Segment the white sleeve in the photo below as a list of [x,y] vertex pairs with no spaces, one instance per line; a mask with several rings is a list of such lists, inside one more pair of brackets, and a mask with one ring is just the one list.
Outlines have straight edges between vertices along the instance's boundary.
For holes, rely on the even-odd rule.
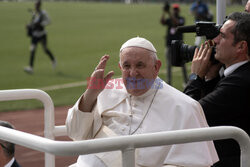
[[82,140],[90,138],[92,135],[93,121],[94,117],[93,116],[93,112],[82,112],[78,107],[80,100],[83,97],[81,96],[73,107],[68,110],[67,118],[66,119],[66,123],[67,133],[70,138],[74,140]]
[[[182,166],[203,167],[211,166],[216,162],[219,160],[214,145],[212,141],[204,141],[200,142],[195,142],[184,144],[180,144],[172,145],[171,149],[168,154],[166,159],[165,160],[165,164],[173,164]],[[202,108],[198,102],[196,101],[192,101],[194,102],[188,104],[185,106],[186,110],[186,114],[181,117],[180,119],[181,125],[182,126],[177,129],[186,129],[199,128],[208,127]]]

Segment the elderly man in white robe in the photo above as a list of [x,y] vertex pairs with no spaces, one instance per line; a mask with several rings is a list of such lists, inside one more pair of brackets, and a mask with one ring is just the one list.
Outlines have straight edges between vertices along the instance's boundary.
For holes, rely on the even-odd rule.
[[[165,131],[206,127],[208,126],[204,116],[203,111],[199,103],[167,84],[158,77],[158,73],[161,66],[161,62],[157,57],[155,48],[152,43],[144,38],[136,37],[124,43],[120,49],[120,57],[119,66],[122,73],[122,78],[111,79],[115,72],[111,71],[104,75],[106,64],[110,57],[109,55],[104,55],[99,62],[91,76],[86,90],[76,103],[68,112],[66,123],[68,135],[74,140],[83,140],[106,137],[138,134]],[[135,167],[180,167],[209,167],[219,160],[212,141],[207,142],[197,142],[185,144],[163,146],[144,148],[136,149]],[[71,165],[78,167],[121,167],[121,156],[118,152],[100,153],[79,156],[76,164]]]

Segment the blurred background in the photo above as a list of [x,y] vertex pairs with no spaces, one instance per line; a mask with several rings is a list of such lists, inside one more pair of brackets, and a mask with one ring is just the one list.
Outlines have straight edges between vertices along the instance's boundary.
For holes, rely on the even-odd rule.
[[[165,42],[165,36],[166,28],[160,24],[160,19],[165,1],[159,0],[98,0],[94,1],[90,0],[82,1],[66,0],[64,1],[54,0],[47,1],[43,0],[42,9],[46,10],[51,20],[51,24],[46,27],[48,34],[48,45],[57,59],[57,68],[53,69],[50,61],[39,44],[36,53],[34,73],[31,75],[24,72],[23,68],[28,64],[30,39],[26,34],[25,26],[30,22],[31,16],[30,10],[34,8],[34,1],[18,0],[0,1],[0,90],[10,89],[33,88],[45,90],[51,96],[55,106],[72,106],[86,88],[86,80],[92,72],[101,56],[108,53],[111,57],[108,63],[106,71],[115,70],[115,78],[120,76],[118,65],[120,47],[124,42],[130,38],[138,36],[146,38],[152,42],[158,51],[158,56],[161,60],[163,64],[160,72],[160,77],[164,80],[166,79]],[[0,112],[17,110],[42,108],[42,104],[34,100],[22,100],[24,101],[0,102]],[[190,7],[193,0],[181,0],[179,1],[168,1],[171,3],[178,3],[181,9],[180,13],[186,20],[185,25],[194,25],[194,19],[190,12]],[[173,67],[173,80],[172,85],[179,90],[183,90],[183,80],[180,67]],[[228,0],[227,5],[226,14],[230,13],[234,11],[244,11],[244,3],[240,0]],[[216,0],[206,0],[210,11],[214,16],[214,22],[216,22]],[[195,33],[186,33],[184,36],[184,42],[190,45],[194,44]],[[187,63],[187,68],[189,73],[191,63]]]

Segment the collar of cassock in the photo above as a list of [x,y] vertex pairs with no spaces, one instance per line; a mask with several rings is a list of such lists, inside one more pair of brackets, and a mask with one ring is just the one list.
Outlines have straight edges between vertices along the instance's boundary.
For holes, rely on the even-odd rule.
[[[131,97],[131,95],[128,93],[125,87],[126,86],[122,84],[122,89],[115,89],[105,90],[98,96],[97,100],[97,104],[100,114],[105,111],[109,109],[113,108],[119,104],[125,99]],[[153,94],[158,89],[154,86],[151,88],[145,93],[139,96],[132,96],[135,100],[140,100],[144,99],[149,96]],[[107,98],[108,97],[110,98]]]

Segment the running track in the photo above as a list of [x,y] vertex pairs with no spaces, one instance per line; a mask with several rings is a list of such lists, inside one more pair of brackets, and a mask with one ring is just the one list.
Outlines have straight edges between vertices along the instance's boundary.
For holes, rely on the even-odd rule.
[[[41,136],[43,136],[44,124],[44,113],[43,109],[37,109],[35,110],[16,111],[8,112],[0,112],[0,119],[3,120],[7,121],[14,125],[16,129],[22,131]],[[15,156],[17,160],[22,167],[44,167],[44,153],[33,150],[17,145],[16,146],[16,151]],[[64,125],[67,113],[67,110],[71,107],[59,107],[55,108],[55,124],[58,125]],[[68,166],[76,161],[77,157],[76,156],[70,157],[60,156],[56,156],[56,167],[64,167]],[[57,137],[56,140],[71,140],[67,137]]]

